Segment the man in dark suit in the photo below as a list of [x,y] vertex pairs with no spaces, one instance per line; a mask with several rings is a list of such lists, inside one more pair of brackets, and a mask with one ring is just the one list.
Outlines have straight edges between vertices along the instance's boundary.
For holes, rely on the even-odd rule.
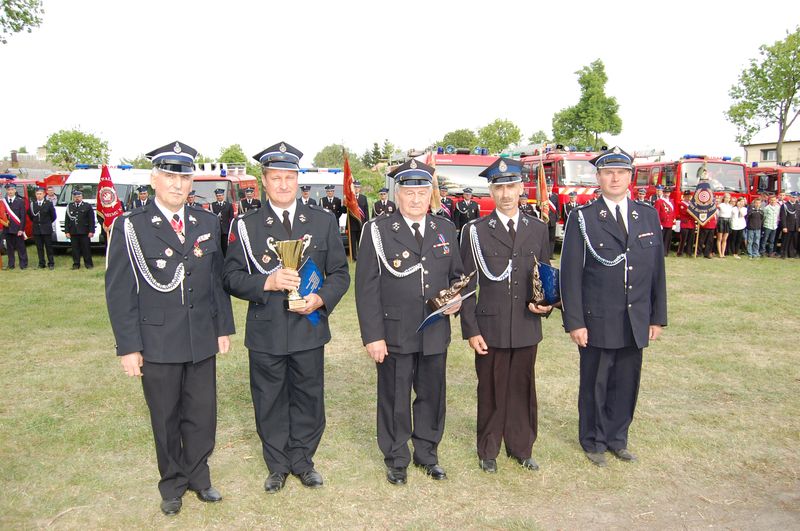
[[436,213],[447,218],[455,224],[455,213],[456,215],[454,200],[448,196],[448,187],[444,184],[439,184],[441,209]]
[[160,479],[158,487],[162,498],[161,511],[168,515],[179,513],[186,490],[194,491],[202,502],[218,502],[223,498],[211,484],[208,459],[214,449],[217,412],[216,405],[216,354],[228,352],[230,335],[235,332],[230,299],[223,289],[220,227],[216,217],[206,210],[185,207],[184,202],[191,188],[195,149],[176,141],[145,155],[154,163],[151,180],[156,200],[115,219],[111,229],[106,276],[106,296],[109,315],[116,342],[116,352],[127,376],[141,376],[144,395],[150,412]]
[[140,208],[150,203],[149,192],[147,186],[143,185],[137,187],[138,197],[134,199],[132,209]]
[[300,200],[303,205],[315,205],[317,204],[315,199],[310,197],[310,193],[311,187],[310,185],[304,185],[300,186],[301,196]]
[[782,234],[781,243],[782,252],[781,259],[794,258],[797,254],[796,248],[797,246],[798,233],[800,230],[800,207],[797,202],[797,196],[795,191],[790,194],[786,194],[784,202],[781,207],[779,215]]
[[[439,295],[463,274],[455,228],[447,218],[426,213],[430,207],[433,168],[412,159],[390,172],[397,185],[397,211],[374,218],[365,225],[362,254],[356,270],[356,302],[362,340],[377,369],[377,440],[387,468],[387,480],[394,485],[405,484],[411,456],[408,447],[409,438],[414,444],[413,462],[435,480],[446,479],[446,473],[438,462],[438,446],[443,434],[445,419],[445,371],[447,348],[450,342],[450,321],[446,317],[417,332],[418,327],[431,311],[425,300]],[[458,312],[460,303],[445,311],[447,315]],[[412,412],[411,393],[413,388],[416,396]]]
[[562,210],[561,219],[563,219],[565,224],[568,219],[569,215],[574,209],[578,207],[577,200],[577,194],[575,191],[571,191],[568,196],[569,197],[569,201],[563,205]]
[[54,254],[52,242],[53,224],[56,219],[56,212],[53,203],[45,198],[45,189],[42,187],[37,187],[35,194],[35,200],[30,202],[27,213],[32,222],[34,239],[36,244],[39,264],[38,267],[41,269],[45,268],[45,250],[47,257],[47,267],[54,270]]
[[73,201],[67,207],[65,223],[65,236],[71,240],[71,244],[73,263],[72,270],[80,269],[80,261],[83,256],[85,268],[90,269],[94,268],[91,252],[91,239],[94,235],[96,227],[96,218],[94,210],[91,205],[83,201],[83,195],[81,189],[73,188],[72,193]]
[[549,263],[550,252],[546,225],[538,219],[521,212],[518,201],[522,188],[522,161],[500,158],[479,174],[489,180],[489,190],[496,206],[493,212],[466,225],[461,234],[461,256],[466,271],[479,270],[466,290],[471,291],[479,284],[478,299],[471,297],[463,301],[461,315],[462,334],[475,353],[475,364],[478,377],[477,402],[477,450],[480,469],[490,473],[497,472],[496,459],[504,440],[507,455],[527,470],[538,470],[539,466],[532,456],[532,448],[537,436],[537,405],[534,368],[538,344],[542,339],[541,316],[549,313],[553,307],[535,305],[529,302],[532,296],[532,276],[536,258],[543,263]]
[[335,189],[335,185],[325,185],[326,196],[320,200],[320,205],[326,210],[334,214],[335,218],[338,220],[339,216],[344,213],[344,210],[341,199],[334,196]]
[[366,196],[361,193],[361,185],[359,181],[354,181],[353,184],[354,191],[359,211],[357,212],[348,212],[348,228],[350,237],[349,242],[352,258],[355,262],[357,258],[362,228],[364,221],[368,219],[369,210]]
[[228,239],[231,222],[234,218],[232,204],[225,200],[225,190],[221,188],[217,188],[215,191],[216,200],[210,204],[212,213],[216,214],[219,220],[222,237],[222,247],[223,255],[227,254]]
[[196,190],[192,190],[188,193],[186,201],[186,206],[190,208],[195,208],[202,209],[202,206],[196,202]]
[[518,207],[519,211],[523,213],[533,217],[538,218],[538,215],[535,210],[532,204],[528,203],[528,195],[524,191],[520,193],[518,200]]
[[388,200],[388,188],[383,187],[379,191],[379,200],[375,201],[373,208],[373,218],[385,213],[388,214],[392,214],[396,210],[396,206],[394,202]]
[[571,213],[566,229],[561,258],[561,290],[564,328],[580,349],[579,441],[588,459],[597,466],[607,466],[605,452],[609,450],[622,461],[632,461],[636,458],[628,449],[628,429],[632,421],[639,388],[643,348],[659,337],[667,321],[666,283],[660,220],[652,205],[630,200],[627,196],[632,170],[632,158],[616,146],[591,160],[597,169],[597,180],[602,191],[601,199],[578,208]]
[[463,200],[457,203],[456,202],[455,219],[456,223],[455,224],[459,234],[464,226],[471,221],[480,217],[480,209],[478,203],[472,200],[472,194],[473,190],[470,188],[464,188],[463,193]]
[[5,237],[6,244],[6,248],[8,255],[8,269],[15,269],[15,251],[19,258],[21,271],[28,267],[28,260],[27,251],[25,245],[26,236],[25,232],[26,212],[24,199],[16,196],[16,184],[10,182],[5,184],[6,196],[4,199],[7,217],[8,217],[8,225],[4,227],[2,232]]
[[[324,345],[330,340],[329,317],[347,290],[350,282],[349,270],[336,219],[318,205],[302,205],[297,196],[299,163],[302,153],[287,143],[280,142],[253,156],[263,167],[262,184],[269,200],[261,209],[239,216],[233,225],[231,243],[225,265],[225,285],[229,293],[249,302],[245,346],[249,349],[250,383],[257,428],[269,474],[264,485],[266,492],[273,493],[282,489],[289,473],[296,475],[304,486],[314,488],[323,486],[323,477],[315,470],[313,458],[325,429],[324,390]],[[281,258],[273,251],[274,241],[305,240],[303,259],[311,259],[322,273],[323,281],[319,291],[305,295],[303,308],[288,310],[284,305],[287,299],[283,291],[298,288],[301,282],[298,272],[284,267]]]
[[246,188],[245,191],[245,198],[240,201],[239,209],[239,213],[245,213],[251,210],[261,208],[261,201],[254,198],[254,188]]

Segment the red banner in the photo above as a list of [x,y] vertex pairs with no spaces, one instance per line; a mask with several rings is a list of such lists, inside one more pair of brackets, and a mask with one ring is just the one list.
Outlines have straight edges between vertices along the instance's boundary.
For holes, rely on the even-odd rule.
[[98,186],[97,205],[97,214],[103,218],[103,224],[105,228],[109,228],[116,217],[120,216],[123,212],[122,204],[119,199],[108,169],[106,165],[102,166],[100,181]]
[[344,204],[353,216],[357,217],[363,221],[367,214],[362,212],[358,205],[353,186],[353,180],[348,158],[346,151],[343,150],[343,156],[344,160],[343,165],[344,172],[343,185]]
[[5,202],[1,201],[0,202],[0,226],[3,227],[7,227],[9,224],[8,217],[6,213],[6,211]]

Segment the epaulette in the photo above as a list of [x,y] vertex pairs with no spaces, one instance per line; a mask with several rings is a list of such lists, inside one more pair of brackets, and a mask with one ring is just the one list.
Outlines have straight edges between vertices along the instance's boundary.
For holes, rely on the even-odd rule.
[[455,226],[452,220],[445,216],[442,216],[437,214],[431,213],[430,215],[435,218],[436,218],[441,221],[445,221],[449,223],[454,226]]
[[[254,209],[237,215],[236,218],[239,219],[243,219],[249,216],[256,214],[260,209],[261,208],[257,209]],[[207,210],[203,209],[203,211],[213,215],[215,216],[217,215]]]
[[321,206],[322,205],[316,204],[308,204],[304,206],[306,206],[311,209],[314,210],[327,212],[329,211]]
[[543,224],[546,224],[546,222],[538,217],[534,215],[524,212],[520,209],[520,214],[525,216],[530,219],[535,220]]
[[139,206],[141,207],[137,207],[132,210],[126,212],[127,214],[132,215],[137,215],[143,212],[145,207],[143,206]]
[[576,206],[574,209],[575,210],[581,210],[585,208],[587,208],[596,203],[596,201],[592,201],[594,202],[588,202],[581,205]]
[[647,206],[651,208],[655,209],[654,205],[646,201],[641,201],[637,199],[638,200],[633,200],[634,203],[644,206]]

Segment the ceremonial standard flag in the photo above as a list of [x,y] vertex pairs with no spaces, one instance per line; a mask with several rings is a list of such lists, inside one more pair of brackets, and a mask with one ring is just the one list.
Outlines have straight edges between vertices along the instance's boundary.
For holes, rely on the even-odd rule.
[[117,194],[108,169],[105,164],[102,167],[97,197],[97,213],[103,220],[103,224],[106,229],[110,227],[116,217],[123,213],[122,204],[119,199]]
[[5,203],[4,201],[0,201],[0,226],[4,228],[8,226],[9,224],[8,217],[6,211]]
[[543,155],[538,167],[537,186],[537,201],[541,215],[544,221],[549,221],[549,206],[550,204],[546,186],[546,178],[543,163]]
[[441,195],[439,189],[438,178],[436,170],[436,164],[433,151],[429,151],[426,157],[425,163],[435,169],[432,175],[432,191],[430,208],[432,213],[436,213],[443,209],[446,212],[448,217],[452,217],[452,213],[441,202]]
[[343,157],[344,161],[343,165],[344,171],[343,187],[344,203],[346,207],[352,215],[357,217],[363,221],[366,217],[366,213],[362,212],[358,204],[353,187],[353,180],[346,151],[343,148]]
[[700,226],[704,225],[716,214],[716,208],[714,194],[708,180],[700,180],[690,201],[687,209],[690,215],[696,219]]

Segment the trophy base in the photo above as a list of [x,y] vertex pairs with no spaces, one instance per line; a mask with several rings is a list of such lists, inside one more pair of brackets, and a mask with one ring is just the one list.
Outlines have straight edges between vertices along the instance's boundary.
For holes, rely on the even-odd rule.
[[305,308],[307,304],[307,300],[300,298],[302,299],[285,299],[284,304],[285,309],[290,310],[301,310]]

